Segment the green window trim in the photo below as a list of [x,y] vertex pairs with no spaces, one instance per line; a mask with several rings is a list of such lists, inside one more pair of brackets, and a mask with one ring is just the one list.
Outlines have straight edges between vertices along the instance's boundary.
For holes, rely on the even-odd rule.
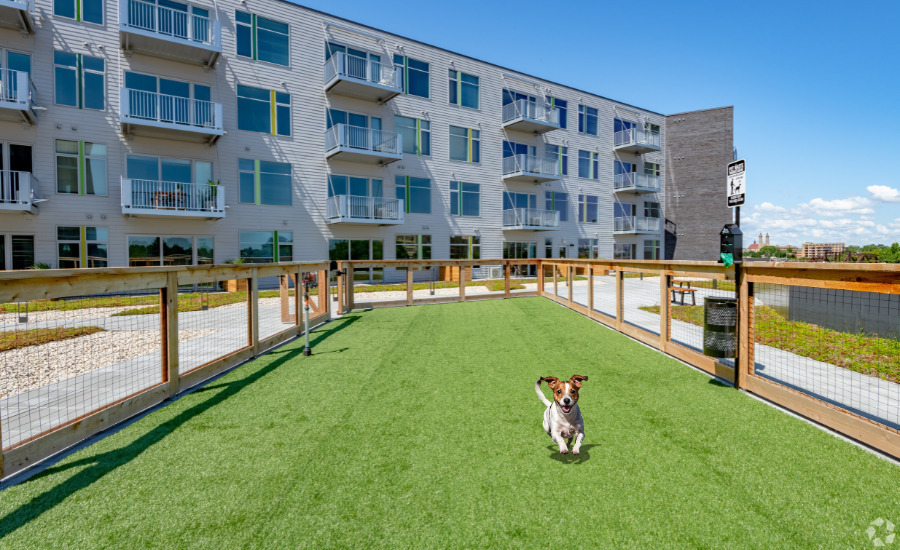
[[[480,131],[469,128],[450,125],[450,138],[459,137],[464,137],[466,141],[466,158],[451,158],[451,160],[461,161],[471,163],[480,163]],[[457,134],[453,134],[453,130],[463,130],[464,136]],[[451,146],[451,154],[453,149]]]
[[[98,196],[108,196],[107,168],[107,154],[105,144],[99,144],[90,142],[55,139],[56,147],[54,153],[54,159],[56,166],[57,188],[57,193],[68,194],[76,194],[80,196],[85,196],[89,195]],[[77,192],[68,192],[59,190],[59,162],[57,159],[62,158],[76,158]],[[92,183],[102,183],[104,189],[104,193],[99,193],[95,192],[91,193],[87,193],[87,160],[96,160],[98,161],[103,160],[102,166],[103,172],[97,175],[98,179],[94,180],[92,178]],[[64,143],[77,144],[77,151],[71,152],[59,152],[59,146],[60,142]],[[89,154],[85,153],[85,143],[95,146],[102,147],[103,153],[98,155],[97,153]],[[102,175],[102,179],[99,178]]]

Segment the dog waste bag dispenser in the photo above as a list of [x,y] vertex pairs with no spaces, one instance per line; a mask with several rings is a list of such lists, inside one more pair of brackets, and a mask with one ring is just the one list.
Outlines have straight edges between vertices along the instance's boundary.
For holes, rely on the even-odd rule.
[[737,345],[737,302],[736,298],[706,297],[704,301],[703,353],[708,356],[718,358],[734,358]]
[[726,269],[733,264],[742,262],[742,232],[738,225],[734,224],[726,224],[720,232],[720,262],[725,264]]

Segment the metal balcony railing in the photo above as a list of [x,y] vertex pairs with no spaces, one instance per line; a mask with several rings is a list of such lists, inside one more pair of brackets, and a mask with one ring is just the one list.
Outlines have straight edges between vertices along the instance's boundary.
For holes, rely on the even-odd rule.
[[6,170],[0,170],[0,205],[14,208],[21,205],[24,208],[28,208],[34,204],[36,200],[40,198],[37,193],[38,181],[30,172]]
[[224,215],[225,211],[225,199],[224,188],[220,185],[215,185],[199,183],[185,183],[123,178],[122,183],[122,205],[124,211],[129,212],[140,210],[209,213]]
[[504,227],[558,228],[560,220],[560,212],[553,210],[544,210],[529,208],[517,208],[513,209],[504,210],[502,221]]
[[327,152],[339,147],[363,150],[368,152],[398,155],[402,154],[401,136],[392,132],[342,124],[338,124],[325,131],[325,151]]
[[619,232],[650,231],[648,232],[658,231],[660,226],[660,222],[659,218],[641,217],[626,217],[620,216],[614,218],[614,231]]
[[17,108],[28,109],[33,106],[36,98],[36,89],[28,73],[24,71],[17,71],[9,69],[0,69],[0,102],[7,102],[16,104]]
[[640,145],[657,148],[661,148],[660,132],[647,130],[643,128],[635,127],[614,132],[614,144],[616,147],[632,145]]
[[375,220],[403,222],[404,216],[404,203],[403,199],[346,195],[337,195],[327,198],[327,218],[331,220],[338,219],[350,221],[358,220],[362,221]]
[[658,191],[660,187],[660,176],[641,173],[620,173],[614,175],[614,189],[618,190],[639,188],[644,189],[649,189]]
[[550,156],[543,158],[531,155],[523,154],[518,154],[503,159],[502,169],[504,175],[513,174],[521,172],[551,176],[559,176],[559,158],[556,156]]
[[123,116],[135,119],[170,124],[175,124],[198,128],[206,128],[218,131],[222,131],[222,105],[218,103],[124,88],[121,88],[121,111]]
[[221,49],[221,28],[219,22],[208,17],[173,9],[141,0],[120,0],[124,22],[127,26],[152,32],[164,36],[201,43]]
[[377,61],[340,52],[336,52],[333,56],[326,61],[324,67],[324,82],[327,83],[337,77],[349,77],[400,90],[402,89],[402,72],[395,69],[393,65],[383,64]]
[[511,103],[504,105],[502,109],[502,121],[504,124],[515,120],[519,118],[524,118],[534,120],[558,127],[560,122],[558,110],[547,104],[542,102],[532,102],[525,99],[520,99]]

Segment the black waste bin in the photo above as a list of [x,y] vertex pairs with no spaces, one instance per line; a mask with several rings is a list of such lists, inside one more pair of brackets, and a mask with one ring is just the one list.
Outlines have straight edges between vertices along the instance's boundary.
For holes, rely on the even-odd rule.
[[734,358],[737,345],[737,298],[706,297],[704,301],[703,353],[708,356],[718,358]]

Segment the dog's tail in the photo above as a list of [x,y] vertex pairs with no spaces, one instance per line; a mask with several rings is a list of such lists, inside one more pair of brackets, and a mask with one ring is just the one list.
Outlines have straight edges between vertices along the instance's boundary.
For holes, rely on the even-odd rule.
[[537,380],[535,384],[535,390],[540,399],[546,407],[552,404],[544,395],[541,390],[541,382],[545,379],[542,377]]

